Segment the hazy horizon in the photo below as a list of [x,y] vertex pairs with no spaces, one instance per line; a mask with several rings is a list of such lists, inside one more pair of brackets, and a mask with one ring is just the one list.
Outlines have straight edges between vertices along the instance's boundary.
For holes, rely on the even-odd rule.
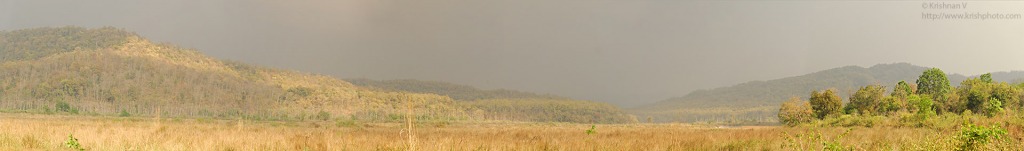
[[629,106],[649,103],[684,95],[694,90],[728,86],[754,80],[767,80],[800,75],[831,68],[853,65],[868,67],[876,64],[905,62],[920,66],[937,67],[947,72],[971,76],[988,72],[1022,70],[1024,52],[1022,19],[997,20],[923,19],[924,13],[943,12],[972,12],[1017,13],[1012,9],[1024,6],[1024,2],[970,2],[967,9],[943,9],[925,8],[928,3],[920,1],[880,2],[842,1],[729,1],[725,2],[640,0],[636,1],[472,1],[448,0],[423,2],[359,0],[354,1],[71,1],[0,1],[0,30],[58,26],[117,27],[132,31],[153,40],[193,48],[214,57],[279,68],[331,75],[339,78],[414,79],[452,82],[487,89],[500,88],[552,94]]

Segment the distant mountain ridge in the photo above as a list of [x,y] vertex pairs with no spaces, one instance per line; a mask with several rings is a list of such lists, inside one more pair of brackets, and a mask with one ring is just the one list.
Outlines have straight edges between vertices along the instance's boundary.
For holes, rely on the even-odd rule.
[[[633,113],[642,118],[647,117],[653,117],[659,121],[703,121],[736,120],[767,121],[773,120],[780,103],[790,97],[800,97],[806,99],[811,91],[833,88],[837,88],[841,97],[845,99],[852,92],[862,86],[873,84],[880,84],[890,89],[900,80],[913,83],[927,67],[918,66],[907,63],[895,63],[891,64],[879,64],[867,68],[856,66],[847,66],[825,70],[798,76],[765,81],[755,81],[743,83],[732,86],[692,92],[684,96],[667,99],[656,103],[631,109]],[[1009,81],[1016,79],[1024,78],[1024,71],[1013,71],[1009,72],[993,72],[993,78],[999,81]],[[956,86],[968,77],[957,74],[949,74],[948,77],[952,85]]]

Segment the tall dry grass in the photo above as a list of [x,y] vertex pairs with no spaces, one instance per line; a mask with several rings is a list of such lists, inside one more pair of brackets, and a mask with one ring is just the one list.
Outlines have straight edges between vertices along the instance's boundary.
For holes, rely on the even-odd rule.
[[[272,122],[250,121],[220,120],[164,119],[157,126],[153,118],[133,118],[53,116],[18,114],[1,114],[0,119],[0,150],[65,150],[63,144],[69,134],[73,134],[86,149],[91,150],[408,150],[408,135],[401,132],[408,127],[405,123],[356,124],[352,126],[341,126],[324,122]],[[584,133],[591,125],[548,123],[516,123],[494,122],[488,123],[418,124],[414,133],[416,150],[798,150],[786,138],[800,134],[820,134],[822,138],[830,139],[844,132],[847,128],[720,127],[668,124],[647,125],[643,124],[597,125],[597,133],[590,135]],[[953,133],[923,128],[871,128],[857,127],[849,135],[838,140],[842,144],[861,150],[907,150],[930,149],[925,146]],[[803,142],[810,148],[815,148],[818,142]]]

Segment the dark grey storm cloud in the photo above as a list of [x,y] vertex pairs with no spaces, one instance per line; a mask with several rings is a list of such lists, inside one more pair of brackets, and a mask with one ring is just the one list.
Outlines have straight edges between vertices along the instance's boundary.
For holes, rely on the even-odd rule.
[[848,65],[868,66],[879,63],[908,62],[919,65],[939,67],[951,72],[969,74],[1020,69],[1024,68],[1024,42],[1024,20],[939,20],[921,19],[924,12],[987,12],[1024,13],[1021,2],[970,2],[971,10],[925,10],[921,2],[837,1],[729,1],[603,0],[441,0],[421,1],[385,0],[319,1],[137,1],[133,0],[101,1],[1,0],[0,5],[0,30],[67,25],[91,27],[112,26],[134,31],[153,40],[195,48],[214,57],[348,78],[395,79],[405,78],[446,81],[488,88],[505,88],[563,95],[624,105],[647,103],[685,94],[693,90],[726,86],[753,80],[764,80],[799,75],[819,70]]

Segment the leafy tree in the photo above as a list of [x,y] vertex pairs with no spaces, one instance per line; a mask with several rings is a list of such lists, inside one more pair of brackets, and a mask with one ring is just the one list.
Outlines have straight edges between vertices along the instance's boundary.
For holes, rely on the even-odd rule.
[[905,110],[909,108],[907,99],[909,95],[914,94],[915,89],[909,84],[904,81],[900,81],[894,88],[889,97],[883,98],[883,102],[889,103],[885,106],[887,112],[892,112],[896,111]]
[[987,74],[983,74],[980,76],[980,80],[983,82],[988,83],[993,83],[993,80],[991,76],[991,73],[985,73]]
[[842,105],[842,101],[840,97],[835,93],[836,89],[828,89],[823,92],[814,91],[811,95],[809,102],[813,110],[815,117],[822,119],[830,115],[836,115],[841,113]]
[[917,82],[918,88],[917,93],[919,94],[940,95],[950,91],[950,84],[948,79],[945,73],[941,70],[937,68],[932,68],[923,72],[921,76],[917,79],[916,84]]
[[812,121],[815,117],[809,102],[801,100],[797,97],[793,97],[787,101],[782,104],[778,114],[779,121],[784,124],[790,126],[795,126],[804,123]]
[[939,104],[939,111],[947,110],[952,106],[949,100],[949,93],[952,92],[951,89],[950,83],[945,73],[941,70],[937,68],[932,68],[924,71],[919,77],[916,82],[917,84],[917,94],[926,94],[933,97],[932,99],[938,101],[937,104]]
[[851,95],[849,104],[848,106],[858,111],[863,114],[875,114],[877,115],[884,111],[886,106],[890,102],[883,102],[885,87],[880,85],[867,85],[869,86],[862,87],[852,95]]
[[890,96],[886,96],[882,98],[882,103],[879,110],[880,113],[889,113],[893,112],[904,111],[907,107],[908,103],[903,98],[902,100],[898,98]]
[[914,91],[909,84],[908,84],[904,81],[900,81],[894,88],[892,93],[889,95],[900,99],[906,99],[907,96],[914,93]]

